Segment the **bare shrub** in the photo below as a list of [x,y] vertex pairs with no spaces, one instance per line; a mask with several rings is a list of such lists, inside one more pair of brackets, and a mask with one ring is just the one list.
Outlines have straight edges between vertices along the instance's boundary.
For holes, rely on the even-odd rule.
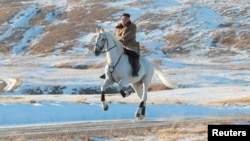
[[229,35],[228,37],[222,38],[221,43],[222,44],[226,46],[230,46],[235,44],[236,43],[235,39],[236,38],[231,36],[231,38]]
[[217,45],[215,44],[219,43],[220,39],[221,39],[220,34],[219,32],[214,32],[212,38],[212,45]]
[[101,68],[105,65],[105,61],[102,62],[94,64],[85,64],[73,65],[69,62],[61,63],[54,66],[52,67],[57,68],[67,68],[82,69],[96,69]]
[[248,31],[243,31],[239,33],[239,37],[238,38],[240,39],[237,40],[236,47],[243,49],[243,48],[248,49],[250,49],[250,45],[249,47],[250,41],[250,32]]
[[186,31],[176,31],[170,34],[167,34],[164,38],[167,42],[167,43],[163,48],[162,46],[162,50],[166,53],[169,53],[178,51],[178,53],[186,53],[190,52],[186,49],[179,48],[184,44],[186,44],[184,43],[189,40],[187,39],[194,34],[190,31],[188,30]]
[[95,69],[102,68],[103,67],[105,63],[102,62],[97,64],[83,65],[77,65],[72,68],[79,69]]
[[14,103],[18,102],[23,103],[30,103],[31,101],[32,100],[28,98],[16,97],[0,97],[0,102],[3,103]]
[[236,35],[236,29],[234,29],[230,28],[222,31],[216,31],[213,35],[212,45],[216,45],[218,42],[223,47],[235,47],[241,49],[247,48],[250,43],[250,33],[246,31],[241,31],[243,32],[238,33],[238,35]]
[[174,125],[176,124],[171,125],[167,128],[158,130],[157,134],[156,132],[156,137],[160,139],[167,138],[171,140],[180,140],[184,138],[193,137],[191,136],[199,134],[200,136],[204,136],[204,138],[206,138],[207,128],[207,124],[203,123],[199,123],[195,122],[197,123],[185,123],[185,125]]
[[9,51],[10,49],[11,48],[7,47],[8,46],[4,43],[0,43],[0,52],[5,53]]
[[157,91],[169,89],[169,88],[162,84],[150,84],[149,87],[149,91]]
[[175,33],[166,35],[164,38],[169,42],[168,45],[169,46],[173,48],[176,48],[181,46],[185,39],[185,38],[180,32],[176,31]]
[[61,63],[53,66],[53,68],[70,68],[71,66],[72,65],[68,62],[64,62],[66,63]]
[[244,105],[248,105],[250,102],[250,97],[244,97],[242,98],[233,99],[229,100],[225,100],[213,102],[210,102],[210,104],[215,105],[233,105],[237,103],[237,105],[241,105],[240,104]]
[[[143,15],[137,19],[136,19],[135,23],[137,21],[157,21],[168,20],[166,19],[170,16],[167,16],[167,15],[163,13],[159,14],[159,13],[157,14],[151,13],[147,13]],[[145,32],[148,32],[153,30],[159,28],[159,23],[155,22],[157,23],[153,22],[146,22],[145,24],[141,24],[138,26],[138,30],[145,30]]]
[[163,60],[157,59],[155,59],[151,61],[152,63],[157,65],[161,65],[162,61]]

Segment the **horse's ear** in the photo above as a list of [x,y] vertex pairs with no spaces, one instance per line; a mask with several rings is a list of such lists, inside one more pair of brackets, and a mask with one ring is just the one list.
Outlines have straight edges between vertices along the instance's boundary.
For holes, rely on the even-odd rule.
[[103,27],[96,26],[96,31],[97,33],[101,33],[105,31],[104,30]]
[[96,32],[99,33],[100,33],[101,29],[100,27],[96,26]]
[[104,32],[104,30],[102,26],[100,30],[102,32]]

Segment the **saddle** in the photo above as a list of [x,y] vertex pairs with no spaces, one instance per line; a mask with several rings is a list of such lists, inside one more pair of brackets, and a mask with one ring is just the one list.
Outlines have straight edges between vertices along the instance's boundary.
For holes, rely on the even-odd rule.
[[138,73],[141,67],[141,65],[139,61],[139,58],[136,58],[136,59],[131,56],[128,55],[128,59],[129,63],[132,67],[132,76],[138,76]]
[[[132,76],[138,76],[138,73],[141,67],[141,64],[139,63],[139,59],[135,59],[131,56],[128,55],[128,59],[129,63],[132,67],[133,72],[132,70]],[[99,76],[99,78],[103,79],[107,78],[106,77],[104,73],[103,75]]]

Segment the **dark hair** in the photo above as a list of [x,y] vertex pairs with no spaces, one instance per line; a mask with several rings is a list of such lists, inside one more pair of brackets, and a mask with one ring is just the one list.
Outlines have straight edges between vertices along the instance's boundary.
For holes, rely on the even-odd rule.
[[130,14],[126,13],[124,13],[121,15],[129,18],[130,18]]

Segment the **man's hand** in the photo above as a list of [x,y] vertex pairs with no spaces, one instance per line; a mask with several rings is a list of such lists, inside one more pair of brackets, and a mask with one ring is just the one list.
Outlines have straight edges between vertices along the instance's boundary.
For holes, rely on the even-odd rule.
[[118,36],[117,39],[122,42],[123,42],[123,37],[122,36]]

